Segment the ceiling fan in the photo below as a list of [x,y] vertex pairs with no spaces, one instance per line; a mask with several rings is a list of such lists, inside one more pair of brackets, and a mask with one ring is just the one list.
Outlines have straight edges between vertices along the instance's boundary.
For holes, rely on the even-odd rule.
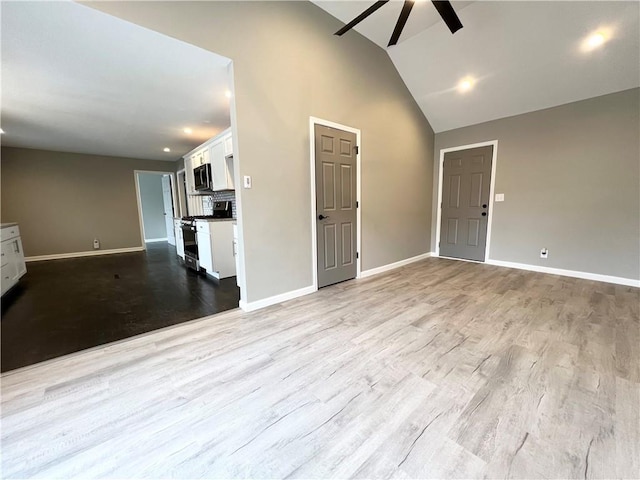
[[[432,0],[432,2],[445,23],[450,30],[452,34],[462,28],[463,26],[449,1],[441,0]],[[396,45],[416,0],[405,0],[400,14],[389,42],[388,46]],[[378,0],[371,6],[334,34],[341,36],[386,4],[390,0]]]

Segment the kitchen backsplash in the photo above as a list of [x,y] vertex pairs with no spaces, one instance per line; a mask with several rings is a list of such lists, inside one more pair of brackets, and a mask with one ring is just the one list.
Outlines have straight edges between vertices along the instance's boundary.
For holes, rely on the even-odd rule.
[[213,212],[213,203],[217,201],[232,201],[232,208],[233,218],[237,218],[236,211],[236,206],[235,191],[221,191],[215,192],[209,196],[203,196],[202,199],[203,215],[211,215]]

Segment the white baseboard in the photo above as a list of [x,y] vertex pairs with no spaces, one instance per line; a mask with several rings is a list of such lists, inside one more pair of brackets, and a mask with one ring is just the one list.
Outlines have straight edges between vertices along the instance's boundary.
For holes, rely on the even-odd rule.
[[133,247],[105,250],[99,250],[58,254],[25,257],[25,262],[29,262],[50,260],[74,258],[81,257],[103,255],[135,252],[144,251],[145,247],[139,246],[141,247]]
[[571,277],[597,281],[616,284],[640,288],[640,280],[586,272],[561,269],[534,265],[516,263],[489,259],[484,263],[491,265],[530,271]]
[[166,237],[162,238],[145,239],[144,242],[146,243],[161,242],[168,241],[168,238]]
[[247,302],[241,299],[239,306],[243,311],[250,312],[299,297],[316,292],[318,290],[312,286],[288,292],[253,302]]
[[361,272],[359,278],[364,278],[382,273],[391,270],[431,257],[433,254],[433,252],[428,252],[423,254],[403,260],[379,267],[378,267]]

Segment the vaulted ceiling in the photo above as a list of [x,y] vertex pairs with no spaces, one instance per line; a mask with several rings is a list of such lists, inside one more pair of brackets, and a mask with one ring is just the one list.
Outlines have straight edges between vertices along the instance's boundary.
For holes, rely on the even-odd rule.
[[[129,157],[173,160],[229,125],[229,100],[223,95],[228,88],[227,67],[230,60],[73,2],[1,2],[2,67],[2,145],[8,145]],[[404,1],[392,0],[355,28],[387,52],[413,96],[436,132],[444,131],[640,86],[640,3],[635,1],[453,1],[453,5],[465,27],[452,36],[430,1],[417,0],[397,46],[386,47]],[[367,8],[374,0],[313,0],[316,5],[346,23]],[[589,52],[582,48],[585,37],[596,31],[605,32],[608,41]],[[466,77],[472,81],[474,87],[463,93],[456,87]],[[193,134],[184,134],[183,127],[193,128]]]
[[[430,1],[416,1],[398,45],[386,48],[402,6],[403,1],[391,1],[354,29],[386,49],[401,76],[435,131],[439,132],[580,100],[640,86],[640,2],[584,1],[468,1],[452,2],[464,27],[452,36]],[[374,1],[337,1],[313,0],[315,4],[347,24]],[[602,32],[607,38],[604,44],[589,51],[583,47],[584,39],[596,32]],[[462,93],[457,87],[463,79],[469,79],[474,87]]]

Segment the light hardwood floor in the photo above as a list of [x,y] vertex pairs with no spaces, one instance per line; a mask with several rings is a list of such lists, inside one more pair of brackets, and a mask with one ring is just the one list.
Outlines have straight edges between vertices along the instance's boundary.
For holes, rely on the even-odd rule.
[[375,277],[336,285],[299,299],[252,313],[232,311],[2,376],[2,477],[75,478],[349,478],[639,478],[640,366],[639,289],[469,263],[433,258]]

